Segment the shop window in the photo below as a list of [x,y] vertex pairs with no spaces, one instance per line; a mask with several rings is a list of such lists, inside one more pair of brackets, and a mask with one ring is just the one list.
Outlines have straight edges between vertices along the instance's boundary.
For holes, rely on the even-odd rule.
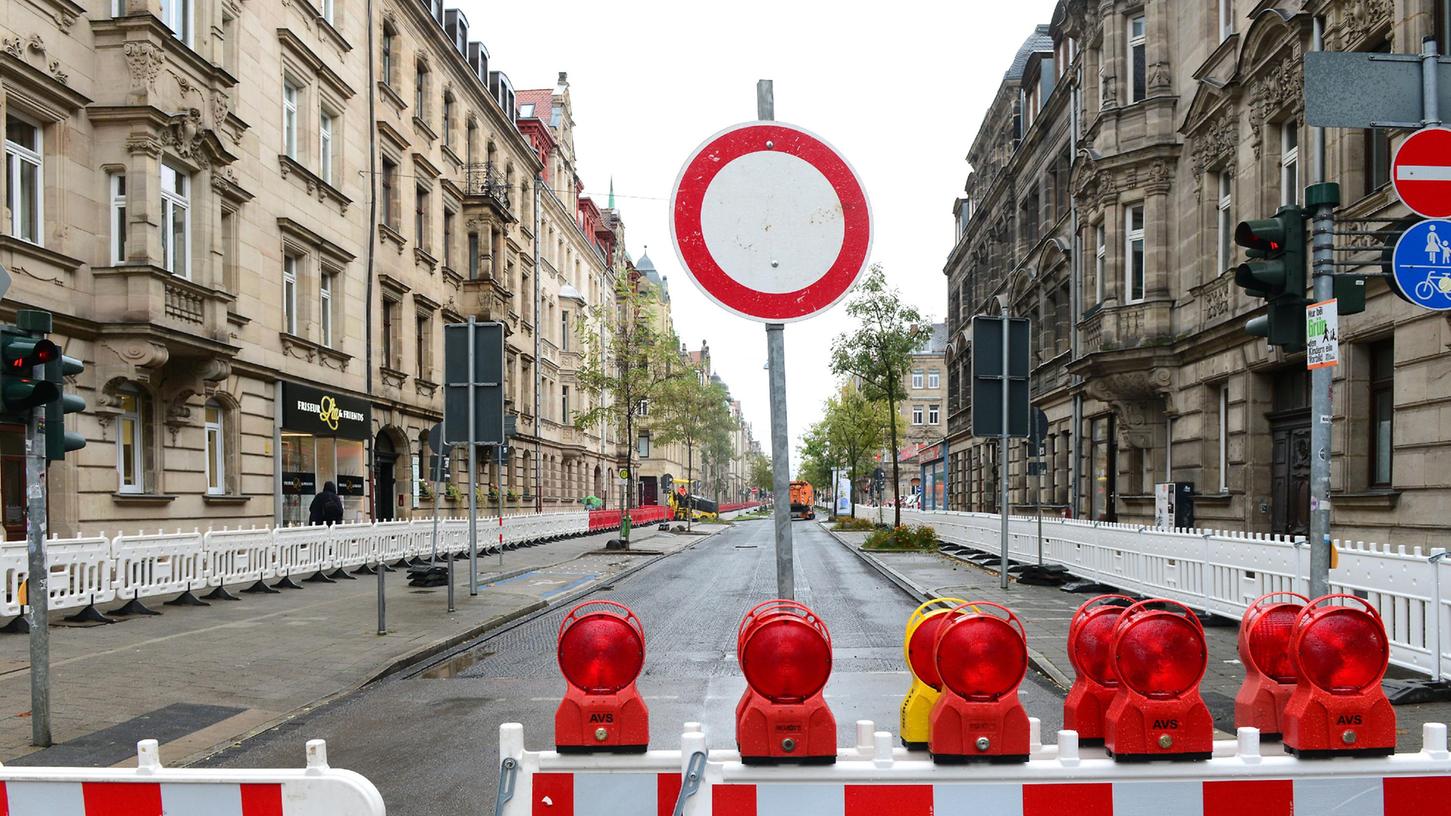
[[12,237],[35,244],[42,244],[43,208],[43,181],[42,128],[37,124],[13,115],[7,115],[4,148],[6,164],[6,206],[9,212],[9,232]]
[[228,470],[227,466],[226,413],[222,405],[216,400],[210,400],[205,404],[204,415],[205,454],[207,475],[207,494],[220,495],[227,493]]
[[147,492],[148,482],[146,476],[146,449],[148,436],[149,406],[147,396],[134,384],[126,384],[120,388],[118,394],[120,410],[116,418],[116,436],[118,487],[120,493],[137,494]]
[[163,265],[168,272],[179,277],[190,278],[190,203],[189,198],[190,180],[187,174],[168,165],[162,165],[161,172]]

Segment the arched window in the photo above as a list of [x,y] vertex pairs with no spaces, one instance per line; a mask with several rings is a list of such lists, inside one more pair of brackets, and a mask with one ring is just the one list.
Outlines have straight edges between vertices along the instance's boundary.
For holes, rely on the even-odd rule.
[[206,402],[204,408],[204,444],[207,481],[207,494],[212,495],[223,495],[227,493],[228,476],[227,457],[227,419],[225,407],[218,401],[213,399]]

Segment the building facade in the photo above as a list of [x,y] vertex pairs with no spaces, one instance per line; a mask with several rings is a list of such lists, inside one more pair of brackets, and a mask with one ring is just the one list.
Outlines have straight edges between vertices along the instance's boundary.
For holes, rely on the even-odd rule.
[[[1051,418],[1043,502],[1095,519],[1151,522],[1156,482],[1193,482],[1199,525],[1300,535],[1309,521],[1309,390],[1303,354],[1287,354],[1244,332],[1244,322],[1264,309],[1233,284],[1233,267],[1245,259],[1232,242],[1234,224],[1300,202],[1317,172],[1341,186],[1343,233],[1336,238],[1341,271],[1378,275],[1382,242],[1375,225],[1349,219],[1399,219],[1407,214],[1389,188],[1389,158],[1403,131],[1327,129],[1319,151],[1316,131],[1304,123],[1303,62],[1319,25],[1326,50],[1416,52],[1427,35],[1446,42],[1448,4],[1431,0],[1324,0],[1310,3],[1233,0],[1205,3],[1064,1],[1023,46],[973,144],[969,182],[955,206],[959,237],[947,264],[951,323],[950,496],[954,508],[994,509],[994,448],[970,438],[967,323],[974,313],[998,314],[1000,294],[1014,313],[1034,317],[1033,399]],[[1401,302],[1377,276],[1366,280],[1367,310],[1341,319],[1342,363],[1335,372],[1332,477],[1333,531],[1336,537],[1422,545],[1441,540],[1425,509],[1447,500],[1447,483],[1426,466],[1451,440],[1434,420],[1451,395],[1436,373],[1451,364],[1441,319]],[[1009,469],[1014,506],[1036,504],[1018,448]]]
[[[431,511],[431,486],[422,481],[427,431],[442,415],[442,326],[472,317],[506,324],[507,409],[518,425],[502,475],[510,512],[571,506],[589,492],[604,496],[605,474],[622,453],[612,435],[572,429],[571,378],[579,363],[571,329],[586,307],[608,303],[622,251],[619,213],[589,201],[576,174],[567,80],[522,100],[458,10],[431,2],[340,3],[335,0],[125,0],[81,6],[67,0],[34,0],[0,7],[0,112],[6,123],[0,261],[15,279],[0,307],[3,320],[28,307],[55,312],[55,338],[88,368],[71,386],[89,405],[66,420],[89,444],[49,470],[50,526],[57,533],[302,522],[312,495],[328,480],[337,484],[349,519],[398,518]],[[25,491],[21,428],[0,426],[0,502],[7,537],[23,535]],[[443,499],[445,513],[466,508],[465,496],[450,488]],[[498,484],[498,464],[480,463],[480,480]]]

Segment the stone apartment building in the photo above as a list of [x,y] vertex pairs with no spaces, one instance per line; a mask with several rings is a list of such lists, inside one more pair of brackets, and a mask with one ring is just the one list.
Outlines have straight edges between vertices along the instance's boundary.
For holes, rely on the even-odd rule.
[[[1415,52],[1426,35],[1447,41],[1448,4],[1431,0],[1324,0],[1309,3],[1235,0],[1188,4],[1162,0],[1062,1],[1049,24],[1034,31],[1009,70],[968,155],[973,170],[954,208],[959,236],[947,263],[950,308],[949,493],[954,508],[994,509],[994,447],[970,438],[967,325],[973,313],[996,314],[1003,294],[1012,313],[1034,318],[1033,397],[1051,418],[1044,502],[1099,520],[1150,521],[1155,482],[1186,481],[1195,484],[1197,522],[1203,526],[1303,534],[1308,516],[1308,382],[1302,354],[1288,355],[1243,332],[1244,322],[1263,308],[1233,285],[1233,266],[1244,259],[1231,240],[1234,224],[1300,201],[1319,161],[1315,131],[1304,123],[1302,62],[1319,20],[1326,50]],[[1367,311],[1341,319],[1342,362],[1335,373],[1332,480],[1335,536],[1407,544],[1445,543],[1429,509],[1446,502],[1448,483],[1427,465],[1449,442],[1437,419],[1450,396],[1438,373],[1451,366],[1444,318],[1409,307],[1376,278],[1367,281]],[[1397,130],[1324,130],[1323,178],[1341,184],[1343,218],[1397,218],[1407,214],[1387,185],[1390,152],[1405,134]],[[1337,242],[1339,260],[1368,264],[1339,270],[1378,274],[1381,242],[1365,225],[1347,221]],[[1032,505],[1021,450],[1015,448],[1009,472],[1014,506]]]
[[[54,311],[57,339],[88,367],[73,386],[90,407],[67,420],[89,443],[49,472],[51,529],[60,534],[200,525],[296,523],[324,481],[337,482],[350,519],[405,517],[430,505],[420,477],[428,428],[441,417],[442,325],[471,317],[505,322],[508,333],[508,407],[519,423],[505,475],[513,511],[569,505],[597,486],[619,453],[617,439],[569,429],[571,375],[578,365],[568,328],[584,307],[612,298],[611,277],[623,256],[619,214],[588,201],[575,174],[567,82],[522,101],[461,14],[440,1],[216,0],[25,0],[0,7],[0,112],[6,122],[0,261],[15,279],[0,308],[5,320],[22,307]],[[0,502],[7,537],[24,533],[21,429],[0,426]],[[467,506],[451,493],[446,512]]]
[[947,398],[949,384],[946,367],[947,324],[936,323],[927,342],[912,355],[912,362],[902,384],[905,399],[898,405],[899,450],[901,478],[899,485],[901,496],[920,491],[924,483],[923,468],[928,461],[922,454],[935,452],[947,433]]

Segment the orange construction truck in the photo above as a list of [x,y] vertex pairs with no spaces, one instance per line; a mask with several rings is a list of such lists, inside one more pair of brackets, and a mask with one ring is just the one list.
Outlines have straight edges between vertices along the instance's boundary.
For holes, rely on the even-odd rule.
[[814,493],[812,485],[805,481],[791,481],[790,486],[790,510],[792,519],[814,519]]

